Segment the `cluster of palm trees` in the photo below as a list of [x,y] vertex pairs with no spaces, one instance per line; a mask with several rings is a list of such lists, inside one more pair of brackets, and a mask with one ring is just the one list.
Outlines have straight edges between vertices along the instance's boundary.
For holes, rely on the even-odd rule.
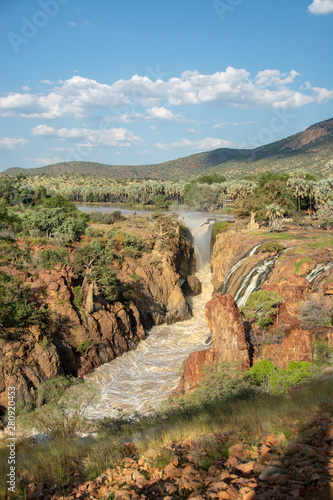
[[183,196],[184,196],[185,181],[179,181],[175,182],[171,181],[147,180],[131,182],[125,184],[106,182],[103,186],[97,185],[72,186],[61,190],[62,194],[69,196],[70,200],[76,202],[106,202],[115,203],[138,204],[149,205],[163,202],[169,204],[176,202],[180,204],[184,202]]
[[283,184],[283,190],[287,192],[292,206],[292,197],[294,197],[298,212],[308,208],[311,217],[314,210],[327,210],[333,199],[333,177],[317,180],[309,173],[296,170],[290,174],[281,174],[281,179],[275,183],[274,179],[264,185],[262,180],[269,172],[253,180],[243,179],[209,183],[200,179],[188,182],[184,180],[170,181],[151,179],[122,180],[89,176],[60,176],[31,179],[32,188],[38,181],[45,185],[48,192],[54,190],[68,196],[73,202],[103,202],[135,204],[167,206],[174,203],[185,204],[191,208],[212,211],[231,204],[241,204],[247,199],[251,205],[253,199],[260,198],[266,188],[265,194],[268,198],[264,208],[271,204],[277,205],[272,212],[281,214],[289,211],[282,197],[276,196],[279,182]]

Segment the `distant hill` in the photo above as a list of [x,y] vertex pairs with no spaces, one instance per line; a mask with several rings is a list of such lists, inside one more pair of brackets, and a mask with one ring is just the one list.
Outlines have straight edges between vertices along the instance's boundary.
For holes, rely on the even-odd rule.
[[117,165],[111,165],[82,161],[64,162],[37,168],[10,168],[2,173],[9,174],[16,174],[23,173],[27,175],[46,174],[57,175],[55,174],[95,175],[99,177],[128,178],[152,178],[167,179],[188,178],[193,177],[205,172],[214,171],[225,175],[230,179],[246,173],[259,173],[267,170],[283,172],[301,168],[320,176],[332,175],[333,159],[333,118],[313,125],[304,131],[276,142],[250,150],[246,149],[234,149],[224,148],[192,155],[182,158],[158,164],[131,166]]

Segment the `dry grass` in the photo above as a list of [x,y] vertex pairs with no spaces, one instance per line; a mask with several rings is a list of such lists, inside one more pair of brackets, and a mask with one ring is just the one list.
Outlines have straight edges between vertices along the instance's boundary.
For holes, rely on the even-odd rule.
[[[193,439],[216,432],[230,432],[235,440],[242,440],[254,444],[259,441],[263,432],[283,432],[288,440],[293,438],[293,425],[296,420],[305,425],[309,414],[326,407],[333,402],[333,391],[332,376],[314,381],[301,388],[295,389],[283,396],[274,396],[263,394],[241,398],[227,404],[223,397],[208,405],[198,402],[196,407],[182,409],[174,405],[168,408],[165,413],[124,425],[117,436],[107,432],[94,437],[78,438],[67,441],[36,443],[25,440],[17,444],[17,471],[20,478],[17,498],[25,498],[25,486],[32,481],[56,484],[60,492],[67,481],[72,480],[75,472],[75,478],[83,480],[88,479],[93,480],[107,468],[122,461],[124,457],[124,443],[130,439],[135,444],[140,455],[150,458],[152,464],[163,466],[170,458],[168,452],[162,450],[170,441],[178,443],[186,439]],[[1,467],[0,472],[2,479],[8,473],[6,459],[8,452],[3,445],[0,449]],[[1,480],[0,498],[5,498],[5,481]]]

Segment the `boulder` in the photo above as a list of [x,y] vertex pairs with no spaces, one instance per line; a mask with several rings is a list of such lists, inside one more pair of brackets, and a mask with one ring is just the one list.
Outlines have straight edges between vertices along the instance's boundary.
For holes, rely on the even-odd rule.
[[185,296],[193,296],[200,295],[202,291],[202,288],[201,283],[198,277],[194,275],[189,275],[185,280],[185,281],[182,286],[182,290]]

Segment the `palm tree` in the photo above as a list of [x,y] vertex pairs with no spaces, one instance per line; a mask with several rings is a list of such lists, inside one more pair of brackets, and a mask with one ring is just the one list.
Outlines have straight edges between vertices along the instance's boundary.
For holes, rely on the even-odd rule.
[[267,208],[266,218],[267,216],[269,220],[269,230],[272,232],[278,231],[282,231],[282,219],[284,212],[285,212],[283,208],[276,204],[271,204],[265,208]]

